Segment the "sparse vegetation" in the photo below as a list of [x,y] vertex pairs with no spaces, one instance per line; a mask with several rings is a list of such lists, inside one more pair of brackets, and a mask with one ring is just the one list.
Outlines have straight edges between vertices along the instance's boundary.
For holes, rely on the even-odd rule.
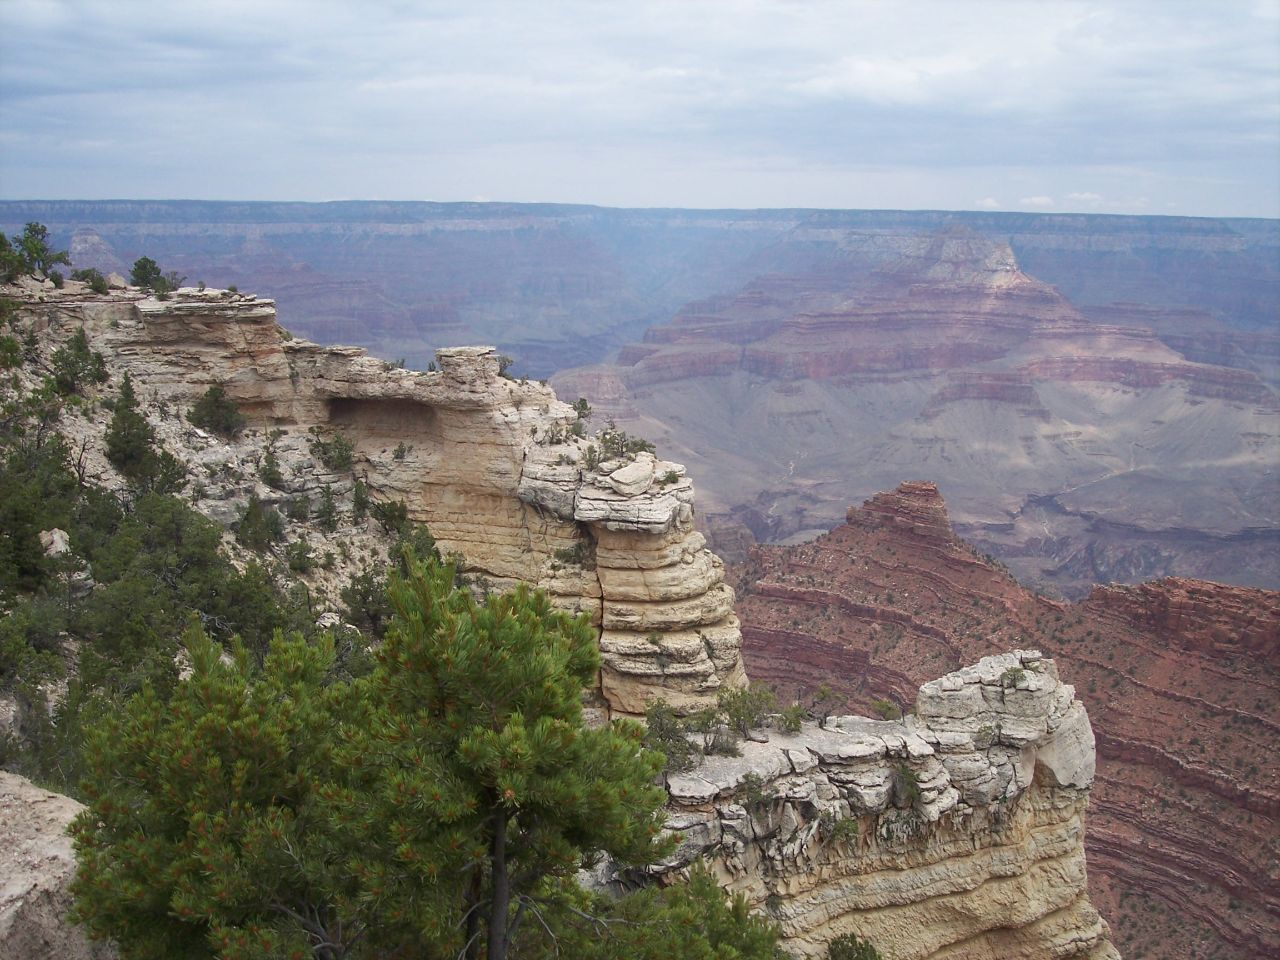
[[216,384],[209,387],[188,412],[187,419],[196,427],[227,438],[232,438],[238,435],[246,425],[246,419],[237,406],[227,395],[224,388]]
[[311,453],[331,472],[343,472],[351,469],[354,456],[354,445],[350,439],[340,432],[326,436],[319,427],[311,427],[311,438],[309,442]]

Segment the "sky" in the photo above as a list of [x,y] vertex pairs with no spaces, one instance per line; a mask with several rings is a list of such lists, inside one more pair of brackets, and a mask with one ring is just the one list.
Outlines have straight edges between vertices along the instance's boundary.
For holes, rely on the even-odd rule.
[[1280,217],[1280,0],[629,0],[274,2],[270,0],[0,0],[0,199],[473,200],[574,202],[616,206],[970,209]]

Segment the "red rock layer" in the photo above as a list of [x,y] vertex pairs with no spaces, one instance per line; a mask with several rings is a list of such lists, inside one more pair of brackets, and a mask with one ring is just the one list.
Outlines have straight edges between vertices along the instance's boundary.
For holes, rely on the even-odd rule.
[[1280,956],[1280,762],[1274,749],[1280,733],[1280,593],[1174,578],[1127,588],[1098,588],[1084,603],[1070,605],[1036,595],[952,534],[942,500],[933,484],[909,483],[849,511],[848,522],[811,543],[790,547],[757,547],[734,569],[748,673],[802,698],[824,683],[836,689],[850,707],[866,712],[880,698],[908,704],[916,683],[980,656],[1017,647],[1039,647],[1058,661],[1063,678],[1075,684],[1090,713],[1098,739],[1099,770],[1091,807],[1087,840],[1093,901],[1112,923],[1117,944],[1125,957],[1238,959]]

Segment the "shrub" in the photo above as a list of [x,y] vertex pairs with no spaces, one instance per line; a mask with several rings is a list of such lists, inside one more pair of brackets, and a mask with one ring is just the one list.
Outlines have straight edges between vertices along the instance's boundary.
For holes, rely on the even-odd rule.
[[228,396],[221,385],[213,385],[203,394],[189,412],[187,419],[198,428],[229,438],[236,437],[245,426],[246,419],[237,406]]
[[92,268],[73,271],[70,279],[88,284],[92,292],[102,295],[109,293],[109,286],[106,278],[99,270]]
[[185,467],[167,451],[157,448],[154,430],[140,411],[130,376],[126,373],[114,405],[113,416],[105,436],[107,458],[120,473],[133,482],[141,492],[171,493],[185,485]]
[[920,798],[921,792],[917,775],[913,769],[904,761],[900,761],[894,768],[892,779],[894,794],[904,807],[914,807]]
[[758,805],[776,798],[776,791],[771,787],[767,787],[764,779],[759,775],[753,772],[748,772],[743,777],[735,790],[735,797],[744,806],[749,807]]
[[1014,666],[1007,669],[1001,674],[1000,681],[1002,686],[1008,688],[1015,687],[1025,679],[1026,671],[1021,667]]
[[895,703],[886,699],[877,699],[871,702],[871,709],[885,720],[899,720],[902,716],[902,709]]
[[855,934],[843,934],[828,945],[827,960],[884,960],[882,954],[875,948],[871,942]]
[[408,524],[408,515],[407,504],[402,500],[375,502],[371,504],[371,514],[387,534],[403,532]]
[[336,472],[349,470],[353,464],[354,448],[353,442],[340,432],[328,437],[323,436],[318,427],[311,428],[312,438],[310,442],[310,450],[328,470]]
[[370,502],[366,485],[362,479],[356,479],[353,486],[353,520],[357,523],[363,523],[368,513]]
[[299,541],[289,546],[286,552],[286,556],[289,568],[293,572],[304,574],[311,571],[313,564],[313,558],[309,544],[305,541]]
[[326,483],[322,492],[321,503],[316,515],[317,523],[324,532],[331,533],[337,528],[337,513],[335,501],[331,485]]
[[277,512],[273,507],[263,504],[256,494],[251,494],[236,531],[236,539],[244,546],[259,553],[266,551],[274,543],[283,537],[283,523]]
[[666,759],[663,774],[686,772],[696,766],[700,755],[698,748],[689,740],[687,726],[663,698],[649,702],[646,711],[647,727],[643,743],[647,748],[663,754]]
[[776,706],[776,696],[768,687],[759,683],[753,683],[746,687],[731,689],[722,689],[718,692],[717,703],[729,727],[744,738],[749,738],[752,730],[762,726],[768,713]]
[[258,472],[259,478],[266,484],[274,489],[280,490],[284,488],[286,482],[280,469],[278,460],[273,451],[268,449],[261,460]]
[[84,329],[79,327],[65,345],[56,349],[51,356],[54,386],[57,392],[65,396],[77,392],[86,385],[105,383],[107,377],[104,357],[100,352],[91,350]]
[[784,733],[793,735],[799,733],[807,713],[803,705],[797,703],[793,703],[782,711],[777,720],[778,728]]

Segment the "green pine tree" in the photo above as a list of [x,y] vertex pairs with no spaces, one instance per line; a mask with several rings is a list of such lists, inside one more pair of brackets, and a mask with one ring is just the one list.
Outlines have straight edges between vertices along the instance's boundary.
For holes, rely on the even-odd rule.
[[[76,918],[95,936],[115,938],[125,958],[378,957],[511,957],[522,919],[537,913],[571,939],[575,870],[602,851],[631,864],[651,861],[663,852],[658,811],[666,794],[652,784],[662,757],[641,748],[639,726],[627,723],[589,731],[582,726],[581,691],[599,669],[593,634],[585,622],[552,609],[544,594],[523,590],[478,602],[454,588],[451,568],[409,560],[406,575],[391,574],[393,622],[371,675],[351,681],[336,667],[331,640],[275,639],[259,671],[243,646],[228,663],[197,628],[185,637],[193,671],[166,700],[151,686],[103,719],[86,752],[85,811],[73,827],[80,864],[74,886]],[[724,952],[686,954],[721,959],[767,955]]]
[[[412,563],[406,576],[392,575],[389,593],[395,614],[372,676],[359,683],[358,711],[344,728],[343,762],[364,774],[340,806],[359,810],[358,797],[372,797],[361,824],[367,869],[405,924],[472,958],[483,943],[488,960],[507,958],[516,921],[549,878],[570,876],[599,851],[629,863],[649,862],[660,853],[658,812],[666,796],[653,782],[663,757],[641,748],[642,728],[630,721],[591,731],[582,727],[581,693],[600,667],[593,632],[583,618],[574,619],[552,607],[545,594],[521,589],[476,603],[467,591],[453,589],[454,570],[446,565]],[[378,769],[367,765],[370,756],[381,758]]]
[[125,373],[115,403],[113,415],[105,436],[107,459],[141,491],[169,493],[179,490],[185,483],[185,470],[180,462],[165,450],[158,448],[154,430],[140,411],[140,407],[130,375]]

